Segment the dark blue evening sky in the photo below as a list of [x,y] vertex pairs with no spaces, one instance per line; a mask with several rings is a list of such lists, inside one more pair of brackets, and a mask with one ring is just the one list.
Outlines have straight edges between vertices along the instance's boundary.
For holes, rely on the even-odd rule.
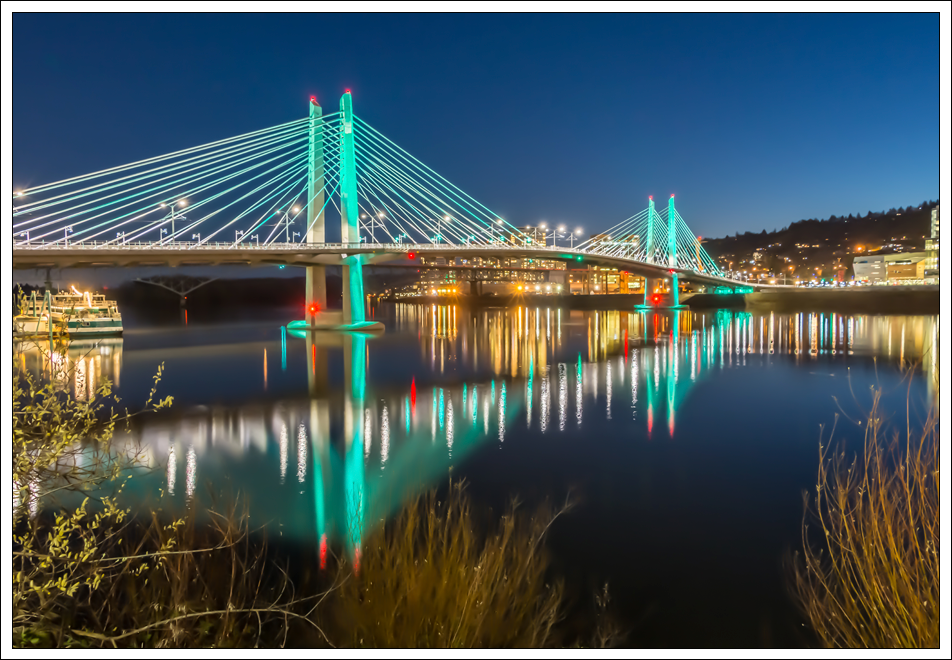
[[304,117],[311,93],[333,111],[345,86],[353,90],[356,114],[515,225],[548,220],[583,227],[587,233],[606,228],[644,208],[649,193],[663,199],[675,192],[680,213],[696,233],[712,237],[745,230],[774,229],[800,218],[883,210],[939,197],[939,14],[602,15],[405,15],[15,14],[13,24],[13,179],[15,187],[35,185],[209,142]]

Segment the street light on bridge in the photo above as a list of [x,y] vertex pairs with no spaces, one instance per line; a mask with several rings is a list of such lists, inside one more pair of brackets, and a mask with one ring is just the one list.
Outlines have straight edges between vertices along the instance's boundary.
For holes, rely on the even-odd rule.
[[[288,210],[284,211],[282,216],[279,222],[279,225],[283,223],[285,227],[286,233],[286,242],[289,242],[289,231],[292,220],[289,213],[294,213],[296,217],[300,210],[299,206],[293,206]],[[277,212],[282,212],[279,208]]]
[[570,248],[571,250],[574,246],[574,242],[575,238],[576,235],[580,236],[582,232],[581,228],[577,228],[575,231],[569,234],[570,242]]
[[164,220],[171,221],[171,231],[170,238],[174,238],[175,231],[174,224],[175,219],[179,219],[186,220],[187,218],[180,214],[176,214],[175,207],[177,205],[183,208],[187,205],[187,200],[183,199],[168,204],[164,203],[160,203],[160,208],[169,208],[169,214]]

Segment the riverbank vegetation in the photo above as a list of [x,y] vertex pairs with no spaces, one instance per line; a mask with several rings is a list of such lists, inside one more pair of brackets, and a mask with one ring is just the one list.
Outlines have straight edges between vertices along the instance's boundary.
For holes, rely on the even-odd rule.
[[[618,638],[601,600],[598,622],[590,639],[566,639],[557,632],[566,608],[561,582],[552,575],[545,544],[546,531],[569,507],[541,509],[531,516],[514,503],[495,525],[479,524],[461,483],[453,483],[443,498],[433,491],[408,502],[391,522],[366,534],[356,552],[341,552],[326,562],[315,547],[304,556],[305,570],[269,547],[265,531],[250,529],[240,496],[220,498],[200,517],[193,508],[183,519],[170,516],[157,507],[147,513],[123,507],[121,493],[133,467],[141,463],[137,451],[117,451],[114,439],[132,415],[117,413],[109,382],[103,382],[88,400],[77,401],[59,379],[43,385],[14,360],[14,480],[15,484],[13,614],[14,645],[25,647],[187,648],[192,647],[537,647],[580,644],[606,646]],[[143,413],[169,406],[172,399],[153,400],[161,377],[161,367]]]
[[841,446],[834,446],[832,440],[820,448],[816,492],[804,495],[803,554],[795,560],[794,590],[799,606],[825,646],[851,648],[938,648],[939,642],[939,426],[938,393],[925,422],[911,419],[909,408],[904,431],[887,428],[878,391],[866,422],[862,452],[853,457]]

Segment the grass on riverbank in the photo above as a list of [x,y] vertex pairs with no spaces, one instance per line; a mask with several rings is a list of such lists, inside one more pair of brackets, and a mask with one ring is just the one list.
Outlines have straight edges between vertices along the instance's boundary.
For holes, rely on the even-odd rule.
[[[533,517],[513,506],[495,526],[478,526],[462,486],[454,483],[443,500],[433,492],[407,503],[394,520],[364,538],[356,567],[344,558],[295,582],[269,555],[266,537],[248,528],[248,517],[237,498],[224,500],[210,510],[211,524],[196,525],[194,509],[185,519],[168,519],[155,512],[137,515],[117,502],[135,457],[115,453],[110,446],[122,418],[111,410],[114,400],[108,381],[100,384],[94,396],[79,402],[64,388],[39,382],[14,360],[14,476],[19,504],[14,514],[13,642],[18,647],[95,647],[154,648],[318,646],[429,647],[540,647],[580,641],[560,639],[555,630],[565,608],[561,583],[551,579],[544,538],[549,527],[568,508],[539,510]],[[57,492],[89,495],[79,508],[58,504]],[[607,645],[614,637],[611,629],[602,625],[588,643]],[[170,398],[153,405],[150,398],[146,410],[171,405]],[[309,559],[318,565],[317,549]]]
[[885,429],[878,391],[866,422],[862,456],[848,458],[844,449],[821,445],[815,497],[804,494],[803,555],[795,562],[794,587],[797,601],[823,643],[829,647],[854,648],[937,648],[939,644],[939,475],[938,394],[920,433],[912,430],[908,422],[904,435]]

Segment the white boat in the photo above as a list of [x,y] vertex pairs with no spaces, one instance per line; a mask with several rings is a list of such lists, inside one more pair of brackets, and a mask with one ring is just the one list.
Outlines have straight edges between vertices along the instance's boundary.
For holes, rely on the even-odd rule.
[[14,326],[13,333],[15,337],[33,336],[46,337],[50,334],[52,322],[52,334],[57,335],[67,334],[71,337],[111,335],[118,335],[122,333],[122,320],[115,301],[106,300],[105,295],[87,292],[81,293],[74,288],[72,292],[62,292],[55,294],[46,293],[41,300],[37,299],[35,292],[29,299],[20,298],[20,314],[14,317]]

